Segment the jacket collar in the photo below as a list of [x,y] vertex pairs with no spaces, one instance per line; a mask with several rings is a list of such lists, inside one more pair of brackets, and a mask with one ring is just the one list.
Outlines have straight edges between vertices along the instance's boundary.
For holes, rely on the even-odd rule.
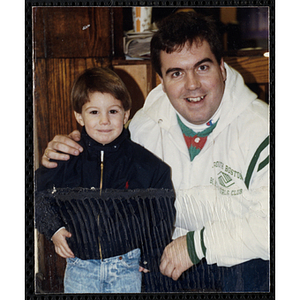
[[103,150],[107,152],[113,152],[118,151],[118,150],[123,142],[125,140],[129,137],[129,133],[127,129],[124,128],[122,132],[115,140],[108,144],[104,145],[100,143],[99,143],[90,137],[87,133],[85,127],[82,128],[81,138],[81,142],[83,147],[88,151],[91,156],[95,153],[99,153],[99,151]]

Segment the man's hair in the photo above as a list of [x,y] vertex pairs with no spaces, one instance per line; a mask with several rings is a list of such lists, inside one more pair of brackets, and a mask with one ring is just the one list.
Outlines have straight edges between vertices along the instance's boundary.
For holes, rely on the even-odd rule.
[[223,46],[219,31],[215,21],[210,17],[203,16],[195,12],[179,12],[170,15],[162,20],[158,25],[158,30],[154,35],[151,41],[151,58],[152,64],[156,72],[162,77],[160,55],[161,51],[165,51],[167,53],[171,53],[182,50],[187,43],[190,47],[194,43],[203,42],[201,41],[206,40],[210,46],[210,48],[218,63],[220,64],[223,56]]
[[84,104],[90,101],[89,97],[91,93],[97,92],[104,93],[108,93],[118,100],[120,100],[125,111],[129,110],[131,107],[131,98],[129,93],[125,85],[118,75],[110,69],[106,68],[94,67],[95,68],[86,69],[75,81],[71,93],[71,100],[74,111],[78,113],[82,113],[82,108]]

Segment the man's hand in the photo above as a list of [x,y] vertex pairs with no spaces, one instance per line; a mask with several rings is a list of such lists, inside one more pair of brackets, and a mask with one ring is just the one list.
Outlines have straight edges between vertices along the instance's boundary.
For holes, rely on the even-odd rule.
[[71,233],[66,230],[67,229],[62,228],[52,236],[52,240],[54,244],[56,253],[62,257],[65,258],[73,258],[75,257],[73,253],[69,247],[67,242],[66,240],[67,236],[69,239],[72,235]]
[[[81,136],[79,130],[75,130],[67,136],[63,135],[56,135],[53,140],[49,142],[45,151],[42,157],[42,163],[45,167],[49,168],[53,168],[57,167],[57,163],[48,161],[51,159],[60,160],[67,160],[71,157],[67,154],[78,156],[84,149],[78,144],[75,142],[80,140]],[[56,152],[58,151],[63,153]]]
[[178,280],[182,273],[188,269],[193,266],[193,264],[189,256],[187,248],[186,236],[181,236],[173,241],[165,248],[161,258],[160,270],[162,274],[172,278],[174,280]]

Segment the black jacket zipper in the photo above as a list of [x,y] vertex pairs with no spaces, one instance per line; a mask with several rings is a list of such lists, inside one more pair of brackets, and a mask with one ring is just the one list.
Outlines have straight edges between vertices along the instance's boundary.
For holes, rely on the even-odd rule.
[[[102,149],[100,154],[101,156],[100,166],[101,170],[100,179],[100,196],[101,196],[103,184],[103,177],[104,161],[104,152]],[[98,236],[98,240],[99,248],[100,259],[103,260],[101,245],[100,240],[100,236]],[[100,228],[100,218],[99,218],[100,216],[98,215],[98,228]]]

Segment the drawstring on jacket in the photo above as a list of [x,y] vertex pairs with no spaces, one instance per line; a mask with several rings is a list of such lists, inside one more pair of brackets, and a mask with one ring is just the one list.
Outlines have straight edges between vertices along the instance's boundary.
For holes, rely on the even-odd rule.
[[[161,141],[162,153],[162,157],[161,157],[164,162],[164,154],[163,141],[163,137],[162,130],[161,126],[159,126],[160,129]],[[163,121],[162,119],[161,119],[158,120],[158,125],[159,125],[164,122]]]

